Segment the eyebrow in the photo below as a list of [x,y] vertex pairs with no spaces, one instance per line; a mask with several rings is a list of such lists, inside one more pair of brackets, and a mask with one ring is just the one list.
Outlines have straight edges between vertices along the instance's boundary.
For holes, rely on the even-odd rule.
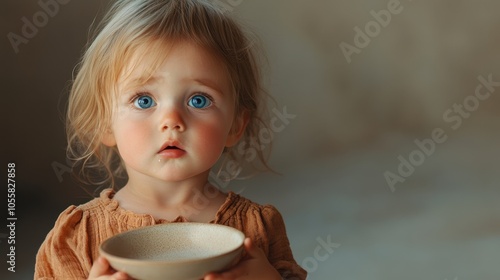
[[213,89],[223,95],[224,95],[224,91],[219,87],[218,83],[217,83],[210,79],[205,79],[201,78],[203,79],[192,79],[192,81],[193,81],[204,86],[206,86]]
[[[130,81],[125,83],[123,87],[125,91],[136,88],[137,87],[141,87],[153,84],[159,81],[165,79],[160,76],[153,76],[149,77],[145,76],[141,76],[136,78],[135,78]],[[187,78],[182,81],[193,82],[197,84],[208,87],[214,90],[222,95],[225,93],[222,89],[217,82],[209,78]]]
[[140,87],[153,84],[157,82],[159,80],[163,79],[162,77],[154,76],[146,77],[148,76],[140,76],[124,83],[123,85],[123,89],[127,91],[128,90],[138,87]]

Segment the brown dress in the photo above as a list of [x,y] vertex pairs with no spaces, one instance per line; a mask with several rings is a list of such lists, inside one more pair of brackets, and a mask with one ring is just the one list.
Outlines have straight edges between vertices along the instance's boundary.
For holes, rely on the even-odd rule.
[[[141,227],[172,222],[189,222],[183,217],[179,217],[173,221],[155,220],[152,216],[145,214],[137,214],[120,207],[117,201],[112,199],[114,192],[111,188],[101,192],[100,197],[79,206],[71,206],[61,213],[56,222],[54,227],[49,233],[39,249],[36,259],[34,279],[86,279],[93,263],[99,255],[98,248],[103,241],[112,236],[125,231]],[[261,206],[230,191],[226,200],[217,213],[212,223],[230,226],[240,230],[264,251],[269,261],[280,273],[285,279],[302,280],[306,278],[306,271],[297,264],[293,257],[282,217],[276,208],[269,205]]]

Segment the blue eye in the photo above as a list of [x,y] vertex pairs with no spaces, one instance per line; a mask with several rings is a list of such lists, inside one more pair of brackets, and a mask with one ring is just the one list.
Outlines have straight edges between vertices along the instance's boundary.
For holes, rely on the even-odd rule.
[[203,95],[195,95],[188,101],[188,105],[195,108],[200,109],[205,108],[211,105],[212,102],[209,99],[209,98]]
[[152,97],[148,96],[141,96],[134,100],[134,106],[141,109],[147,109],[152,107],[156,105],[156,104]]

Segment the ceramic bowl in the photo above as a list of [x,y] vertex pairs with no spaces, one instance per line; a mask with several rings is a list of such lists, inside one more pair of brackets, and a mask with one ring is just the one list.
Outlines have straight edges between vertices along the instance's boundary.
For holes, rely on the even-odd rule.
[[244,234],[239,230],[223,225],[199,223],[171,223],[159,225],[149,226],[121,233],[110,238],[103,242],[99,248],[100,254],[106,258],[114,269],[125,272],[130,276],[139,280],[197,280],[202,279],[205,274],[209,272],[226,270],[237,263],[241,258],[243,251]]

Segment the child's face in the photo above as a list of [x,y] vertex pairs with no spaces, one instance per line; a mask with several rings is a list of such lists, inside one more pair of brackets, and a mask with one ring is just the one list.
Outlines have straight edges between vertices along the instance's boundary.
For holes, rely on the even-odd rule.
[[218,159],[225,147],[235,145],[242,133],[244,124],[232,130],[235,111],[231,85],[224,65],[209,52],[193,44],[185,43],[176,43],[168,52],[168,56],[149,81],[141,85],[136,82],[143,74],[148,62],[148,55],[141,61],[136,61],[138,67],[128,75],[124,76],[118,84],[117,106],[113,118],[110,133],[104,137],[103,143],[109,146],[116,145],[129,175],[129,181],[149,179],[172,182],[185,180],[199,176],[208,176],[208,172]]

